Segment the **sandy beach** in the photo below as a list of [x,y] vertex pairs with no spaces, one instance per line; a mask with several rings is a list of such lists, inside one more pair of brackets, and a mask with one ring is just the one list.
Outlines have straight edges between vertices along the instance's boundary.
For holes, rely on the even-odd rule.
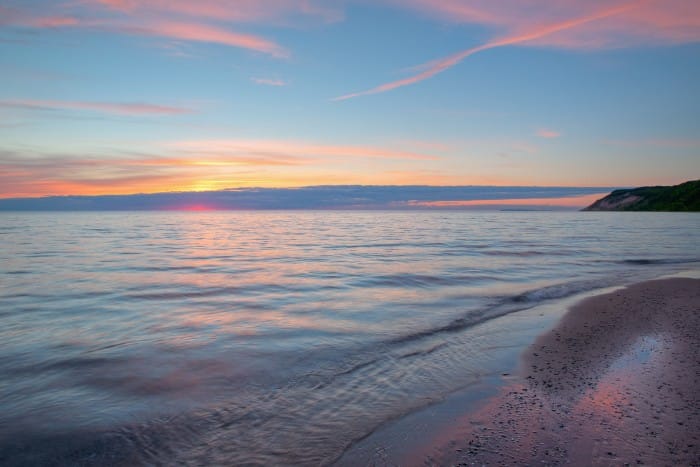
[[434,465],[700,465],[700,360],[697,356],[700,339],[700,279],[675,278],[638,283],[612,293],[589,298],[574,306],[554,328],[541,336],[524,352],[518,377],[476,410],[463,416],[437,439],[448,440],[442,445],[434,447],[424,464]]

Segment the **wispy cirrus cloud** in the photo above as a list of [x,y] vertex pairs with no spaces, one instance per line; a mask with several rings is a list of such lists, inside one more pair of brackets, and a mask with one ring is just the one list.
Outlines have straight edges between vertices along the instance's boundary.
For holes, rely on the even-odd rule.
[[614,146],[636,148],[649,147],[664,148],[679,149],[700,148],[700,139],[687,138],[669,139],[659,138],[657,139],[623,140],[603,140],[603,144]]
[[139,191],[143,187],[150,185],[164,178],[166,174],[157,171],[151,171],[147,174],[129,169],[129,164],[117,163],[112,160],[96,157],[94,155],[56,154],[6,150],[0,149],[0,183],[3,187],[0,197],[16,196],[37,196],[55,194],[86,193],[108,193],[110,189],[116,193],[125,193],[118,188],[126,185],[131,190]]
[[37,9],[0,7],[0,25],[42,29],[52,28],[79,29],[120,34],[157,37],[193,42],[217,44],[259,52],[278,58],[290,57],[290,51],[272,39],[255,34],[236,30],[239,23],[285,25],[311,18],[327,23],[342,18],[342,10],[310,0],[271,0],[262,2],[258,0],[201,0],[196,2],[181,0],[164,1],[158,0],[78,0],[68,3],[46,3],[45,8]]
[[55,28],[76,26],[80,24],[79,20],[77,18],[64,16],[48,16],[44,17],[30,18],[23,24],[27,26],[39,28]]
[[40,13],[22,9],[7,7],[0,5],[0,26],[19,26],[37,28],[51,28],[73,26],[78,24],[79,20],[75,17],[59,13],[53,14],[42,11]]
[[136,22],[101,20],[79,20],[75,18],[61,17],[39,17],[37,18],[29,18],[15,23],[22,26],[36,28],[78,28],[111,33],[165,38],[184,41],[217,44],[232,47],[246,49],[270,55],[277,58],[286,58],[291,54],[286,48],[273,41],[257,35],[236,32],[221,26],[195,22],[160,20],[141,20]]
[[243,186],[303,186],[320,179],[345,184],[351,179],[362,180],[362,175],[349,173],[345,167],[348,160],[373,159],[429,161],[436,158],[431,155],[370,146],[332,145],[309,142],[241,139],[232,140],[178,141],[148,145],[152,152],[138,153],[118,149],[93,151],[89,148],[73,152],[57,153],[39,149],[0,149],[0,197],[83,194],[116,194],[181,190],[186,191],[210,190]]
[[457,65],[467,58],[477,53],[504,46],[532,46],[574,49],[611,48],[642,44],[673,44],[700,41],[700,3],[693,0],[641,0],[612,2],[599,0],[564,0],[555,3],[547,0],[509,0],[498,2],[483,0],[470,1],[460,0],[419,0],[389,1],[394,4],[414,9],[455,23],[482,24],[494,29],[503,31],[492,40],[440,59],[418,66],[420,72],[405,78],[388,82],[366,90],[339,96],[331,100],[338,101],[380,93],[415,84],[433,77]]
[[342,19],[344,15],[337,1],[317,0],[201,0],[195,2],[188,0],[82,0],[78,2],[87,7],[100,6],[127,14],[159,17],[165,15],[236,22],[284,24],[305,18],[317,18],[327,22],[333,22]]
[[190,113],[194,111],[188,108],[162,105],[142,102],[128,103],[99,102],[81,101],[42,100],[24,99],[16,99],[14,100],[0,100],[0,108],[4,107],[34,110],[79,110],[99,112],[107,114],[151,116],[160,115],[176,115]]
[[599,18],[595,21],[563,29],[528,41],[530,45],[585,49],[607,47],[620,47],[643,44],[676,44],[700,40],[700,4],[693,0],[559,0],[555,2],[548,0],[504,0],[496,2],[487,0],[388,0],[404,8],[413,9],[425,15],[456,24],[481,24],[500,31],[503,35],[525,32],[534,28],[563,22],[578,18],[591,17],[602,11],[620,8],[624,10],[614,15]]
[[53,153],[41,151],[16,151],[0,149],[0,197],[83,194],[118,194],[144,192],[225,188],[241,184],[243,175],[250,176],[247,172],[259,175],[265,169],[308,165],[312,160],[299,156],[242,154],[192,154],[185,151],[170,151],[170,155],[124,153],[116,150],[108,153],[87,151],[72,153]]
[[155,20],[146,22],[141,26],[122,26],[116,25],[111,27],[112,30],[133,34],[157,36],[188,41],[211,43],[252,50],[280,58],[288,57],[290,54],[288,50],[275,42],[256,35],[238,33],[221,27],[198,23]]
[[256,84],[263,85],[278,87],[286,86],[288,83],[284,80],[273,78],[268,78],[252,77],[250,80]]
[[442,59],[437,60],[420,66],[424,71],[406,78],[389,82],[367,90],[343,95],[332,99],[337,102],[357,97],[381,93],[420,82],[433,77],[455,66],[471,55],[490,49],[527,42],[570,28],[616,14],[631,7],[627,6],[604,10],[593,15],[583,17],[535,28],[528,31],[506,36],[475,47],[470,48]]
[[368,146],[323,144],[299,141],[255,140],[239,139],[241,140],[211,140],[183,141],[168,143],[167,148],[184,150],[200,154],[243,154],[266,155],[283,155],[289,157],[311,157],[322,158],[327,157],[350,158],[371,158],[394,159],[423,160],[437,160],[438,157],[430,154]]

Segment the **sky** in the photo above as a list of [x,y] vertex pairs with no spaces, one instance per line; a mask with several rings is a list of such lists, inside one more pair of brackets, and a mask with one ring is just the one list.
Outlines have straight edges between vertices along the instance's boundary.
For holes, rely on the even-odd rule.
[[321,185],[471,185],[580,187],[625,187],[679,183],[700,177],[700,2],[693,0],[173,0],[0,0],[0,198],[200,191],[248,187],[297,187]]

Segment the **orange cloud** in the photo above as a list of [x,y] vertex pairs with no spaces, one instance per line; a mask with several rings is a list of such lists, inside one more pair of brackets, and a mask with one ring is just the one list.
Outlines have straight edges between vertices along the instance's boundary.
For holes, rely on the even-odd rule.
[[146,103],[118,103],[75,101],[41,100],[36,100],[26,99],[24,100],[8,100],[0,101],[0,107],[8,107],[41,110],[84,110],[93,111],[110,114],[135,115],[173,115],[189,113],[193,110],[185,108]]
[[341,145],[332,145],[294,141],[254,140],[204,140],[202,141],[184,141],[167,144],[169,147],[188,151],[195,153],[273,155],[282,155],[296,157],[335,157],[366,158],[405,159],[422,160],[435,160],[439,158],[428,154],[406,151],[400,151],[376,147]]
[[0,150],[0,197],[82,194],[122,194],[142,192],[213,190],[247,186],[302,186],[323,183],[347,183],[364,181],[364,172],[357,173],[346,167],[349,160],[362,159],[412,160],[423,161],[437,159],[430,155],[376,147],[332,145],[305,142],[252,140],[213,140],[209,141],[187,141],[162,144],[160,150],[165,156],[142,154],[126,155],[122,152],[111,154],[51,154],[23,151]]
[[669,0],[665,2],[644,0],[623,3],[617,2],[611,7],[610,2],[574,0],[563,0],[554,4],[550,1],[541,0],[496,2],[481,0],[467,3],[459,0],[410,0],[402,4],[460,23],[477,23],[505,29],[506,33],[499,38],[417,67],[424,70],[412,76],[383,84],[367,90],[343,95],[331,100],[339,101],[362,96],[381,93],[420,82],[430,78],[455,66],[473,54],[494,48],[512,45],[543,46],[566,48],[591,48],[627,46],[641,43],[670,44],[700,41],[700,3],[693,0]]
[[143,191],[150,191],[153,187],[162,186],[170,181],[170,176],[163,171],[155,170],[146,175],[136,170],[130,170],[128,164],[104,160],[86,158],[50,156],[46,157],[28,156],[24,157],[3,151],[0,155],[0,198],[19,196],[30,196],[84,194],[125,194]]
[[[247,180],[258,180],[266,167],[303,165],[308,162],[301,158],[241,156],[215,157],[172,158],[152,156],[130,157],[63,156],[59,155],[23,154],[0,151],[0,197],[84,194],[122,194],[178,190],[187,191],[212,190],[245,185]],[[269,176],[271,184],[275,182],[274,176]]]

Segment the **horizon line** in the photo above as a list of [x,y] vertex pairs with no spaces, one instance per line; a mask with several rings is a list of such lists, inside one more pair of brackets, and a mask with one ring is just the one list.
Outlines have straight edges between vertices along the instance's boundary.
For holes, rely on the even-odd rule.
[[22,196],[0,197],[0,201],[19,200],[35,200],[53,198],[86,198],[139,196],[185,194],[201,194],[226,193],[259,190],[302,190],[306,189],[341,188],[430,188],[439,189],[480,188],[498,188],[561,189],[580,189],[591,190],[596,189],[607,190],[628,189],[646,186],[668,186],[666,185],[622,185],[608,186],[590,185],[533,185],[491,184],[432,185],[428,184],[320,184],[318,185],[288,186],[254,186],[232,187],[210,190],[181,190],[125,193],[83,194],[54,194],[31,196]]

